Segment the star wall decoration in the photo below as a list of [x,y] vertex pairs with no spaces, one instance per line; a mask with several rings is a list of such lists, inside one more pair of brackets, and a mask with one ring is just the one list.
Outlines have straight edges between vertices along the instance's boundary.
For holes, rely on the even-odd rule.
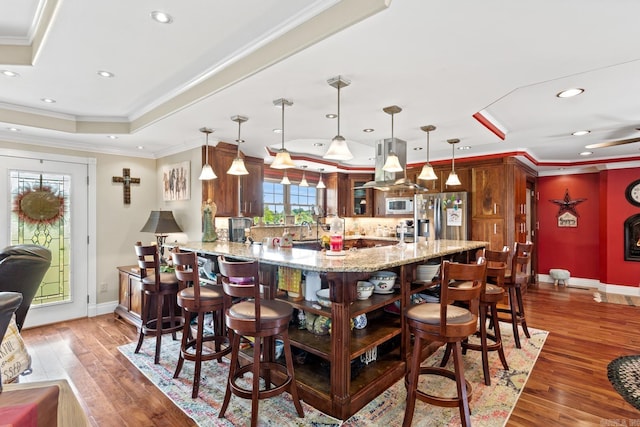
[[583,198],[572,200],[570,198],[568,189],[566,189],[565,194],[563,199],[553,199],[549,201],[560,206],[559,211],[557,215],[559,218],[564,212],[568,212],[578,217],[580,217],[576,209],[576,205],[588,199]]

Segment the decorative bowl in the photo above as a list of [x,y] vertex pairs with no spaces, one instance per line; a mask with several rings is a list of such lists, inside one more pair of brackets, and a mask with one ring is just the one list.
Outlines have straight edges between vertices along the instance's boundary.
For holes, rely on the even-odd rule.
[[367,325],[368,321],[367,320],[366,314],[363,313],[353,318],[354,327],[357,329],[364,329]]
[[369,281],[375,286],[373,292],[377,294],[389,294],[394,292],[394,287],[397,274],[393,272],[389,271],[378,271],[369,277]]
[[357,299],[361,300],[365,300],[369,298],[372,294],[374,289],[374,285],[370,282],[366,281],[358,281],[357,286]]
[[322,289],[316,292],[317,299],[319,304],[324,307],[331,308],[330,291],[327,287],[326,289]]

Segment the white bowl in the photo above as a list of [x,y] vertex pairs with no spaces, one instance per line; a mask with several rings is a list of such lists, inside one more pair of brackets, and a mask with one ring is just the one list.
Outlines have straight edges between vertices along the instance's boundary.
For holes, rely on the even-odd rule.
[[375,273],[369,277],[369,281],[374,285],[374,293],[381,294],[388,294],[394,292],[394,287],[397,274],[393,272],[389,271],[380,271]]
[[370,282],[366,281],[358,281],[357,284],[357,298],[360,300],[365,300],[369,298],[372,294],[374,289],[374,285]]
[[316,294],[318,301],[319,304],[324,307],[331,308],[330,291],[329,287],[325,289],[317,290]]

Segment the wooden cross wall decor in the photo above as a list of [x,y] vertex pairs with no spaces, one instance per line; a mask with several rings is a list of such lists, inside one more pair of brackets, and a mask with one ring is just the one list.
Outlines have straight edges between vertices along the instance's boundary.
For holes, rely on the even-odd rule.
[[130,175],[130,168],[123,168],[123,177],[118,177],[114,176],[112,179],[112,182],[117,183],[123,183],[123,194],[124,204],[130,204],[130,184],[140,184],[140,178],[132,178]]

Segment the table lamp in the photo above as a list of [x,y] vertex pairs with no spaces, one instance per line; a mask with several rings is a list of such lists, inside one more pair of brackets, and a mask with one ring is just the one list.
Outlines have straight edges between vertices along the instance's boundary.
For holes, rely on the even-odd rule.
[[166,237],[170,233],[182,232],[182,230],[175,221],[172,211],[163,211],[151,211],[150,215],[146,223],[140,231],[154,233],[156,236],[158,249],[159,251],[162,265],[167,263],[163,256],[164,254],[164,245]]

